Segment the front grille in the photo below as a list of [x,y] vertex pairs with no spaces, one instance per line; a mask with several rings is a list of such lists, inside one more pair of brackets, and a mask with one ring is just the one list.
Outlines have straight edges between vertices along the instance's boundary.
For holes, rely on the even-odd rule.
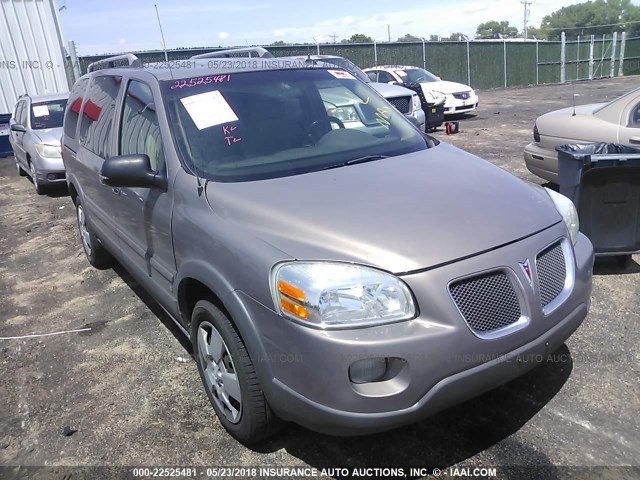
[[411,97],[397,97],[388,99],[389,102],[399,111],[404,114],[410,113]]
[[470,98],[470,92],[458,92],[452,94],[454,98],[462,100],[465,100]]
[[551,302],[561,293],[564,288],[567,276],[566,262],[560,241],[548,247],[537,255],[536,265],[540,288],[541,307],[545,307]]
[[473,107],[472,105],[469,105],[465,106],[461,106],[455,107],[455,109],[456,111],[461,110],[465,110],[469,109]]
[[481,334],[497,330],[517,322],[521,316],[520,305],[513,286],[508,276],[503,272],[493,272],[455,282],[448,286],[453,299],[468,325],[474,331]]

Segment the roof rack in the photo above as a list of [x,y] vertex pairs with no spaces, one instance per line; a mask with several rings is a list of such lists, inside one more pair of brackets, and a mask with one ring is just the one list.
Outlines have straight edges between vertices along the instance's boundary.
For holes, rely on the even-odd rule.
[[[118,55],[99,60],[88,65],[87,69],[87,73],[104,68],[115,68],[115,62],[121,60],[128,60],[128,67],[140,67],[141,63],[139,59],[136,55],[129,53],[126,54]],[[95,68],[102,64],[106,64],[106,66],[101,68]]]
[[244,47],[234,49],[220,50],[192,56],[190,59],[201,59],[221,57],[231,57],[235,55],[247,53],[250,58],[252,53],[261,58],[275,58],[269,51],[262,47]]

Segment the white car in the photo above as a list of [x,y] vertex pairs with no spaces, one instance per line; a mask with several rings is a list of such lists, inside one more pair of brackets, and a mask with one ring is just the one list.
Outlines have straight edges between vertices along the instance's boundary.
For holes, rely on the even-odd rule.
[[404,86],[419,84],[426,98],[432,95],[443,95],[445,99],[445,115],[453,115],[471,112],[477,108],[479,101],[477,95],[471,87],[456,82],[446,81],[422,68],[412,66],[386,65],[364,69],[371,80],[381,83],[390,83]]

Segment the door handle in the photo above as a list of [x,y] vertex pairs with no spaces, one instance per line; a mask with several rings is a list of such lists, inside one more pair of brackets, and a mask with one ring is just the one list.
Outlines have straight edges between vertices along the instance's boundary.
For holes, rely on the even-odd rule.
[[631,136],[629,140],[631,144],[640,144],[640,137],[638,136]]
[[121,190],[118,188],[114,188],[116,187],[112,188],[112,192],[116,195],[120,195],[121,194]]

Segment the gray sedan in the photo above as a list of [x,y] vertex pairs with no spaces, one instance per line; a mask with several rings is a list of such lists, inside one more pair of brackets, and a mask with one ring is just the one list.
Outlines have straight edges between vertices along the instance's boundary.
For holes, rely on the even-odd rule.
[[39,194],[44,193],[46,185],[65,185],[65,173],[61,155],[61,145],[62,127],[68,94],[56,94],[46,96],[30,97],[26,95],[22,96],[17,103],[10,121],[10,142],[14,152],[17,170],[20,175],[30,174],[35,191]]
[[597,142],[605,142],[636,146],[640,146],[640,87],[608,103],[593,104],[567,108],[551,112],[541,116],[536,121],[533,134],[534,140],[524,148],[524,157],[527,168],[535,175],[554,183],[558,183],[558,161],[555,147],[564,144],[577,144]]

